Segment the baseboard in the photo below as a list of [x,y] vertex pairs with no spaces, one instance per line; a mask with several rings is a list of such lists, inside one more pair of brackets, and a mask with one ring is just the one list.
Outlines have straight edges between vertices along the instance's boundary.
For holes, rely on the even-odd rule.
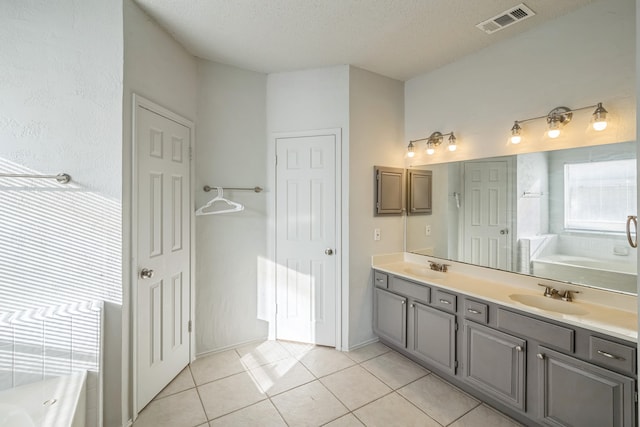
[[349,346],[349,348],[343,351],[353,351],[371,344],[379,341],[379,339],[377,336],[372,338],[371,339],[355,345],[351,346]]
[[262,342],[268,340],[267,336],[262,338],[254,339],[246,341],[233,344],[227,346],[212,350],[200,353],[197,353],[195,357],[196,359],[220,353],[231,350],[250,344]]

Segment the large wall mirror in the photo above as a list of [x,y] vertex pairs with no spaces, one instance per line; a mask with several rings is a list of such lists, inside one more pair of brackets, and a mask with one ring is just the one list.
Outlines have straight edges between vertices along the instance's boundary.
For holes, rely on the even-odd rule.
[[626,222],[628,215],[636,215],[636,142],[626,142],[468,161],[421,166],[416,168],[433,171],[433,206],[431,215],[408,215],[405,240],[407,251],[477,265],[632,294],[636,294],[637,254],[627,241]]

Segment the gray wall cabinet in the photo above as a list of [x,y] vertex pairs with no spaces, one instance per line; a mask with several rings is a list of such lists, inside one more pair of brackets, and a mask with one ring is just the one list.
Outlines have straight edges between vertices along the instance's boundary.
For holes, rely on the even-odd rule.
[[407,211],[409,215],[422,214],[432,214],[432,171],[422,170],[415,170],[409,169],[407,172],[408,177],[407,179],[408,207]]
[[375,215],[400,215],[404,213],[405,209],[405,170],[401,168],[397,168],[378,166],[374,166],[374,171],[376,194]]
[[[380,271],[374,271],[374,329],[381,341],[438,374],[450,382],[528,426],[577,427],[637,427],[637,396],[636,345],[620,339],[447,290],[431,284],[416,282]],[[457,324],[464,325],[459,334]]]

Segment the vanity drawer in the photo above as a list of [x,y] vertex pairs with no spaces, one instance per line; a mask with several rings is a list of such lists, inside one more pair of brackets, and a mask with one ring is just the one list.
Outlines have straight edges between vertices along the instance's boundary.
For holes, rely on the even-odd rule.
[[422,285],[404,280],[397,277],[392,276],[389,282],[389,288],[390,290],[404,295],[429,304],[430,298],[430,289],[428,286]]
[[388,287],[388,276],[387,274],[376,271],[374,271],[374,283],[376,287],[387,289]]
[[481,303],[467,299],[464,299],[464,318],[471,319],[479,323],[488,324],[488,308],[487,304]]
[[589,359],[602,366],[608,367],[630,373],[635,373],[635,367],[636,349],[630,346],[621,344],[597,337],[591,336],[589,346]]
[[517,335],[529,337],[542,343],[570,352],[574,353],[575,337],[575,331],[571,329],[522,315],[506,310],[499,308],[497,314],[497,325],[499,329],[517,334]]
[[455,313],[457,304],[456,305],[457,299],[456,295],[445,292],[441,290],[435,290],[435,294],[434,299],[432,302],[433,305],[443,310]]

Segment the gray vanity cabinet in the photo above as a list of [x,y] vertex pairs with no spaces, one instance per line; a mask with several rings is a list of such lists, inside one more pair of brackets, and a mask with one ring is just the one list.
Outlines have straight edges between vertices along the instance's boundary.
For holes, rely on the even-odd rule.
[[635,427],[635,383],[633,379],[541,346],[537,354],[539,375],[538,382],[539,393],[538,414],[543,424],[556,427],[560,426],[565,427],[573,426],[588,427]]
[[463,376],[465,381],[504,403],[521,410],[525,411],[526,363],[526,341],[502,332],[465,320],[464,325],[465,334],[464,349],[464,371]]
[[395,294],[379,288],[375,286],[374,291],[375,304],[374,315],[374,332],[383,339],[402,348],[406,348],[407,338],[407,298]]
[[[554,427],[636,427],[637,347],[633,343],[563,322],[546,318],[438,287],[430,283],[422,283],[381,271],[374,271],[374,330],[383,342],[428,368],[438,372],[447,380],[527,425]],[[457,323],[464,327],[459,332]]]
[[456,367],[456,316],[430,307],[426,305],[411,301],[409,305],[409,323],[408,350],[418,358],[437,367],[451,375],[455,375]]

